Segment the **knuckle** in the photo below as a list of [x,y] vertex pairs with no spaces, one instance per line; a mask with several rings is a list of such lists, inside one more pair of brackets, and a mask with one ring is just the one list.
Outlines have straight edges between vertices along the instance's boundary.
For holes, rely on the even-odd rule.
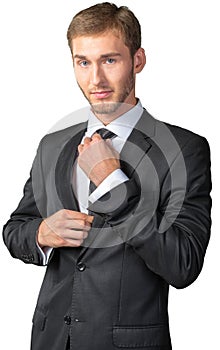
[[65,209],[61,209],[58,213],[59,213],[59,216],[64,217],[66,216],[66,210]]
[[78,234],[78,235],[77,239],[82,240],[83,240],[84,235],[83,231],[79,231]]
[[80,240],[76,240],[75,246],[79,247],[79,245],[80,247],[83,242],[83,239],[78,239]]
[[87,222],[85,226],[85,231],[89,231],[91,228],[91,223]]
[[54,232],[56,232],[57,234],[58,230],[58,229],[63,228],[63,221],[60,219],[59,218],[56,222],[56,226],[54,228]]
[[88,236],[88,233],[89,232],[85,231],[83,233],[83,237],[85,240]]
[[78,223],[83,229],[85,226],[85,220],[81,219],[79,221],[78,219]]

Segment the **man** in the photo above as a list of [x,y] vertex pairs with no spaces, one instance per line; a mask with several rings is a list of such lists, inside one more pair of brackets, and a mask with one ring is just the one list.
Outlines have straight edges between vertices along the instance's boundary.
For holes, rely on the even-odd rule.
[[4,241],[13,257],[38,265],[48,265],[33,318],[32,350],[65,349],[80,350],[119,349],[171,349],[167,307],[169,284],[177,288],[184,288],[193,282],[201,271],[210,233],[211,184],[209,148],[206,139],[189,131],[156,120],[142,107],[141,103],[135,96],[135,77],[145,66],[145,53],[141,46],[141,34],[139,22],[130,10],[108,3],[100,3],[80,12],[73,19],[68,30],[68,40],[72,55],[76,80],[91,107],[87,121],[47,135],[42,139],[32,168],[31,175],[25,186],[24,196],[4,228]]

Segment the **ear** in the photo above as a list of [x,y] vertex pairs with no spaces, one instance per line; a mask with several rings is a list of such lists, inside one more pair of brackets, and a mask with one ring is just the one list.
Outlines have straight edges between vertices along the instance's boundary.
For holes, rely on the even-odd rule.
[[145,50],[143,48],[139,48],[136,52],[134,56],[134,73],[138,73],[141,72],[144,67],[146,63],[146,59]]

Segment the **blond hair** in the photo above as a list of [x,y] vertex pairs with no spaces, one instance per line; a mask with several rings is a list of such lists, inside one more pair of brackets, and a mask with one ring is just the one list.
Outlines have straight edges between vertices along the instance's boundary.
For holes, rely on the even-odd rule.
[[98,34],[103,33],[109,30],[113,31],[117,35],[121,35],[123,40],[125,44],[129,49],[131,56],[133,57],[135,53],[141,46],[141,28],[139,22],[133,13],[125,6],[118,7],[114,4],[107,2],[99,3],[81,11],[73,17],[68,29],[67,34],[68,44],[72,53],[72,41],[75,37],[82,36],[94,35]]

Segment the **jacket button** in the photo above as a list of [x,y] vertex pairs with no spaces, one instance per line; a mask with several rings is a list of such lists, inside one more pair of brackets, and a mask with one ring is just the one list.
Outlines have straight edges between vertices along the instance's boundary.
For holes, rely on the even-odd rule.
[[81,272],[85,270],[86,269],[86,265],[82,262],[79,262],[77,265],[77,269]]
[[65,316],[64,319],[65,324],[70,325],[71,323],[71,317],[69,316]]
[[34,261],[34,255],[30,254],[23,254],[22,256],[23,260],[28,261],[26,262],[30,262]]

